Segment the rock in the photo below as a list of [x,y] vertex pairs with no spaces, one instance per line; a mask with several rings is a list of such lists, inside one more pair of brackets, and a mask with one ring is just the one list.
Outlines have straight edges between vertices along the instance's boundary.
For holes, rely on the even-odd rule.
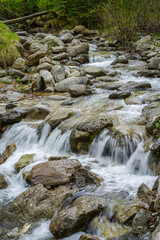
[[[148,110],[146,115],[147,121],[146,127],[147,131],[151,134],[153,134],[153,130],[156,128],[156,124],[160,119],[160,107],[158,107]],[[144,114],[144,109],[143,112]]]
[[52,47],[60,46],[64,46],[64,44],[60,39],[55,36],[49,35],[51,36],[48,36],[44,38],[44,42],[48,44],[49,45],[54,46]]
[[44,57],[46,53],[45,52],[37,51],[37,52],[29,56],[26,61],[26,65],[29,66],[33,66],[37,64],[38,64],[39,60]]
[[78,55],[78,56],[73,58],[73,61],[80,62],[78,63],[83,64],[89,62],[89,58],[87,54],[82,54]]
[[59,61],[65,59],[69,60],[69,54],[64,52],[58,54],[54,56],[53,55],[53,60],[55,60]]
[[131,232],[131,228],[124,226],[123,226],[116,222],[111,222],[103,217],[98,217],[93,220],[93,222],[94,232],[103,237],[103,239],[110,240],[119,239],[129,239],[128,236],[129,238],[128,234]]
[[7,74],[8,73],[4,70],[0,70],[0,77],[5,77]]
[[96,80],[96,81],[109,82],[114,82],[119,81],[117,79],[109,76],[99,76],[101,77],[97,77]]
[[70,77],[68,78],[67,78],[58,83],[55,84],[55,90],[58,92],[67,92],[67,91],[69,92],[70,87],[76,84],[87,84],[88,82],[88,78],[84,77]]
[[151,42],[152,39],[150,35],[146,35],[148,36],[143,37],[139,40],[134,43],[134,45],[136,48],[136,50],[140,51],[145,50],[150,48]]
[[110,119],[104,118],[101,117],[101,118],[92,119],[87,121],[80,124],[74,129],[72,131],[70,137],[70,146],[72,151],[76,153],[81,152],[88,152],[90,146],[95,136],[101,131],[105,128],[110,127],[114,124],[112,122]]
[[34,106],[29,110],[27,117],[27,119],[34,120],[38,120],[45,119],[46,117],[50,112],[50,110],[46,105],[42,104],[38,104]]
[[40,76],[44,84],[45,88],[52,87],[53,87],[55,83],[54,79],[52,75],[49,71],[45,70],[41,70],[40,72]]
[[74,71],[67,76],[69,77],[80,77],[81,73],[80,72],[76,70],[77,71]]
[[50,224],[49,229],[53,235],[57,238],[65,237],[72,234],[73,233],[84,229],[92,218],[101,212],[105,206],[105,203],[103,199],[98,198],[90,196],[83,196],[76,199],[69,208],[65,210],[61,210],[52,220]]
[[53,130],[62,122],[68,119],[72,116],[73,116],[73,112],[72,111],[68,109],[69,110],[62,109],[64,110],[60,109],[55,110],[57,111],[53,111],[55,112],[51,114],[47,120],[47,121],[50,125],[51,126],[51,130]]
[[156,68],[160,69],[160,56],[159,58],[155,57],[153,58],[151,58],[149,62],[148,67],[151,69],[158,69]]
[[45,45],[40,43],[39,41],[32,41],[29,47],[29,52],[32,54],[38,51],[41,51],[42,53],[42,51],[46,53],[47,53],[48,47],[48,46],[46,43]]
[[[71,45],[74,46],[81,44],[81,41],[77,39],[73,39],[71,42]],[[78,35],[77,34],[77,36],[78,36]],[[83,38],[83,35],[82,36]]]
[[72,41],[73,37],[73,35],[69,33],[65,33],[67,34],[62,35],[60,38],[61,41],[65,43],[70,43]]
[[65,199],[72,196],[73,195],[73,191],[69,187],[61,186],[57,188],[53,191],[48,191],[43,185],[39,184],[38,185],[30,188],[15,198],[8,206],[3,208],[1,212],[0,219],[0,223],[6,227],[13,227],[18,226],[22,224],[36,222],[36,221],[40,221],[42,219],[47,219],[51,218],[62,205]]
[[[6,180],[5,181],[5,176],[4,175],[0,173],[0,189],[6,189],[8,186],[8,184]],[[0,159],[1,159],[1,158],[0,157]]]
[[156,194],[160,194],[160,177],[158,177],[155,182],[153,186],[152,191],[156,193]]
[[81,163],[77,160],[66,159],[68,160],[63,160],[51,161],[43,163],[38,164],[32,168],[32,169],[29,173],[25,174],[26,181],[30,184],[32,185],[36,185],[40,183],[46,186],[56,187],[60,185],[64,185],[72,181],[71,177],[77,169],[81,167]]
[[63,46],[60,46],[56,47],[52,47],[52,52],[55,53],[59,53],[66,52],[66,48]]
[[153,144],[150,148],[150,150],[156,152],[160,152],[160,138],[158,138],[154,144],[153,142]]
[[52,64],[52,59],[47,56],[44,57],[39,60],[39,64],[42,65],[40,64],[47,63]]
[[106,89],[111,90],[117,90],[123,85],[119,84],[114,84],[108,85],[107,83],[106,88]]
[[77,169],[74,174],[74,180],[75,184],[78,188],[82,188],[88,186],[86,185],[90,185],[94,184],[98,186],[103,180],[100,176],[82,167],[78,169]]
[[51,70],[53,66],[52,64],[45,62],[41,64],[36,67],[36,71],[39,72],[42,70],[44,70],[51,71]]
[[143,184],[142,183],[138,189],[137,194],[137,196],[138,198],[145,203],[147,203],[148,206],[150,206],[154,198],[154,193],[147,185]]
[[119,57],[112,62],[111,65],[119,64],[120,63],[124,64],[128,64],[128,60],[125,56],[121,56]]
[[140,234],[145,234],[151,230],[148,228],[147,221],[150,216],[151,218],[152,212],[147,211],[145,210],[138,212],[135,216],[132,222],[132,226],[137,233]]
[[24,73],[22,71],[15,69],[9,68],[8,73],[9,75],[15,77],[16,78],[20,77],[24,77]]
[[32,91],[38,91],[46,89],[45,88],[44,83],[40,75],[41,74],[35,73],[37,74],[33,74],[31,77],[32,87]]
[[159,240],[160,238],[160,225],[158,225],[155,230],[152,234],[152,240]]
[[74,26],[76,27],[72,30],[74,34],[80,34],[89,35],[93,35],[94,33],[94,32],[86,28],[82,25],[77,25],[79,26]]
[[0,164],[4,163],[13,153],[16,149],[16,145],[13,143],[9,145],[8,145],[5,150],[0,156]]
[[81,240],[101,240],[99,238],[90,234],[84,234],[78,239]]
[[24,77],[20,80],[20,83],[25,84],[27,84],[31,82],[31,75],[28,75]]
[[145,90],[149,88],[151,88],[151,84],[149,82],[145,82],[145,81],[143,82],[137,82],[139,83],[133,82],[129,82],[125,85],[123,86],[118,89],[120,91],[126,91],[131,90],[135,91],[138,90]]
[[68,53],[71,57],[75,57],[80,54],[88,54],[89,50],[89,45],[86,43],[81,43],[81,44],[74,46],[68,49]]
[[101,68],[95,67],[88,67],[83,70],[88,74],[93,75],[91,76],[97,77],[106,75],[106,74]]
[[144,208],[139,204],[128,204],[130,205],[125,205],[121,206],[118,210],[117,208],[116,215],[116,216],[119,222],[122,224],[130,223],[133,219],[136,214],[142,209]]
[[54,65],[52,68],[51,72],[54,78],[56,83],[60,82],[65,79],[65,74],[62,67],[59,65]]
[[139,76],[142,77],[155,77],[160,74],[160,72],[157,70],[146,70],[138,72]]
[[110,99],[124,99],[130,96],[131,94],[131,92],[129,92],[125,91],[127,92],[120,91],[116,91],[118,92],[114,92],[111,94],[109,96]]
[[32,163],[33,159],[36,154],[24,154],[26,155],[22,155],[20,159],[14,164],[15,169],[19,172],[21,169],[25,167],[31,163]]
[[69,91],[72,97],[77,97],[83,95],[88,95],[92,93],[91,90],[84,85],[80,84],[73,84],[75,85],[70,86]]

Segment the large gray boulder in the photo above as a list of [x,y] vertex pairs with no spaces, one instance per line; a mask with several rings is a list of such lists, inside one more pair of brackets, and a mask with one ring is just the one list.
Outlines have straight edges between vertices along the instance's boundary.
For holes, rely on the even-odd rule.
[[71,57],[75,57],[79,54],[88,54],[89,50],[89,45],[87,43],[83,43],[72,47],[68,49],[68,53]]
[[70,33],[65,33],[67,34],[62,35],[60,38],[61,41],[65,43],[70,43],[72,41],[73,37],[74,36]]
[[56,83],[60,82],[65,79],[65,74],[62,67],[59,65],[54,65],[52,68],[51,72],[53,76]]
[[51,35],[48,36],[47,35],[44,39],[44,42],[48,44],[48,45],[52,45],[53,47],[60,46],[64,46],[64,44],[60,39],[55,36]]
[[105,71],[98,67],[86,67],[84,70],[86,73],[91,75],[95,77],[104,76],[107,74],[104,72]]
[[40,59],[44,57],[46,54],[46,52],[42,51],[37,51],[37,52],[29,56],[26,61],[26,65],[28,66],[32,66],[38,64]]
[[[54,86],[55,82],[53,77],[51,73],[49,71],[45,70],[41,70],[40,72],[40,76],[44,84],[45,88],[45,90],[48,88],[53,88]],[[51,89],[53,90],[55,89]]]
[[80,84],[73,84],[75,85],[70,86],[69,91],[72,97],[77,97],[83,95],[88,95],[92,93],[91,90],[84,85]]

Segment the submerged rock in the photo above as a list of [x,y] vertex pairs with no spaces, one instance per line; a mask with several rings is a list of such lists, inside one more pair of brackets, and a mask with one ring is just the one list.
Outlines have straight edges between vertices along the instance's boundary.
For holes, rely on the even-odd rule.
[[69,208],[65,210],[61,210],[52,220],[49,228],[52,234],[57,238],[65,237],[70,235],[80,230],[82,230],[86,227],[90,220],[102,211],[105,206],[105,202],[103,199],[91,196],[84,196],[77,198]]
[[99,238],[90,234],[86,234],[82,235],[79,239],[80,240],[101,240]]
[[135,215],[135,216],[132,222],[132,226],[137,233],[140,234],[144,234],[150,231],[149,226],[148,228],[147,222],[148,218],[152,215],[152,212],[144,210],[139,212]]
[[34,157],[36,154],[25,154],[27,155],[22,155],[20,159],[14,164],[15,169],[19,172],[20,170],[28,165],[32,162]]
[[110,99],[124,99],[130,96],[131,94],[131,92],[127,92],[119,91],[121,92],[118,91],[116,92],[114,92],[111,94],[109,96]]
[[7,188],[8,184],[6,180],[5,179],[5,175],[1,174],[0,175],[0,189],[4,189]]
[[16,149],[16,145],[13,143],[9,145],[8,145],[5,150],[2,154],[1,156],[0,154],[0,164],[4,163],[13,153]]
[[147,185],[143,184],[142,183],[138,189],[137,194],[137,196],[138,198],[145,203],[149,205],[147,206],[150,206],[154,198],[154,193]]
[[71,86],[70,85],[69,91],[72,97],[76,97],[84,95],[88,95],[92,93],[91,90],[84,85],[80,84],[75,84]]

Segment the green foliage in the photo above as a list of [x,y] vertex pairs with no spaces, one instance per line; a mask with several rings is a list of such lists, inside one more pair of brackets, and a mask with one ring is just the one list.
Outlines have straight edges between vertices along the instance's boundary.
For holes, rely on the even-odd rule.
[[19,76],[16,80],[17,83],[20,83],[21,81],[20,77]]
[[153,135],[156,137],[154,138],[158,138],[160,135],[160,119],[155,125],[155,129],[153,131]]

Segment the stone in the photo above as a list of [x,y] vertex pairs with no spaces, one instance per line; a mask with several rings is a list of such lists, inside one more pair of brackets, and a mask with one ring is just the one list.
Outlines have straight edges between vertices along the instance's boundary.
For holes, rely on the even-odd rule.
[[82,25],[77,25],[79,26],[75,26],[73,30],[72,30],[74,34],[80,34],[89,35],[93,35],[94,33],[94,32],[88,29],[84,26]]
[[58,83],[55,84],[55,90],[58,92],[69,92],[70,87],[76,84],[86,84],[90,81],[87,80],[89,79],[85,77],[71,77],[67,78]]
[[39,72],[42,70],[44,70],[51,71],[51,70],[53,66],[52,64],[45,62],[41,64],[36,67],[36,71]]
[[26,65],[29,66],[33,66],[39,63],[39,60],[44,57],[46,53],[45,52],[37,51],[37,52],[29,56],[26,61]]
[[22,58],[18,58],[18,60],[17,58],[13,65],[13,68],[16,69],[20,70],[25,71],[26,67],[25,63],[25,59]]
[[70,85],[69,91],[72,97],[76,97],[84,95],[88,95],[92,93],[91,90],[84,85],[80,84],[75,84],[71,86]]
[[43,163],[38,164],[34,166],[30,172],[25,174],[25,178],[27,182],[31,185],[44,184],[42,185],[47,186],[56,187],[60,185],[64,185],[69,183],[73,181],[72,180],[71,178],[74,173],[76,170],[77,169],[81,167],[81,163],[77,160],[76,160],[66,159],[68,160],[63,160],[51,161]]
[[151,230],[148,228],[147,221],[150,216],[151,218],[152,212],[144,210],[143,210],[139,212],[138,212],[133,219],[132,224],[132,226],[137,233],[140,234],[145,234]]
[[111,65],[114,65],[120,63],[124,64],[128,64],[128,60],[125,56],[121,56],[119,57],[112,62]]
[[15,169],[19,172],[20,170],[27,166],[34,161],[33,160],[33,159],[36,154],[24,154],[26,155],[22,155],[20,159],[14,164]]
[[27,84],[31,82],[31,75],[28,75],[24,77],[20,80],[20,83],[25,84]]
[[1,225],[7,227],[16,227],[21,226],[27,223],[32,223],[38,221],[42,219],[50,219],[59,209],[62,205],[64,201],[67,198],[72,196],[74,192],[72,191],[70,187],[61,186],[55,189],[56,190],[49,191],[44,187],[40,184],[37,185],[28,189],[15,198],[12,202],[9,203],[7,207],[5,207],[1,210],[0,221]]
[[74,71],[67,76],[69,77],[80,77],[81,73],[80,72],[76,70],[77,71]]
[[156,228],[154,232],[152,234],[152,240],[159,240],[160,238],[160,223]]
[[44,84],[45,89],[46,88],[49,87],[53,87],[55,83],[54,79],[52,75],[49,71],[45,70],[41,70],[40,72],[40,76]]
[[[156,122],[157,124],[160,119],[160,107],[155,107],[155,108],[148,110],[146,114],[147,122],[146,127],[147,131],[151,134],[153,134],[153,131],[156,127]],[[144,114],[144,111],[143,112]]]
[[49,35],[51,36],[47,36],[44,38],[44,42],[48,44],[49,45],[54,46],[52,47],[60,46],[64,46],[64,44],[60,39],[55,36]]
[[3,77],[5,77],[7,74],[8,73],[4,70],[0,70],[0,78]]
[[78,63],[83,64],[89,62],[89,58],[88,54],[81,54],[73,58],[73,61],[80,62]]
[[47,63],[52,64],[52,59],[47,56],[44,57],[39,60],[39,64],[42,65],[40,64]]
[[114,92],[111,94],[109,96],[110,99],[124,99],[130,96],[131,94],[131,92],[125,91],[127,92],[120,91],[116,91],[118,92]]
[[58,46],[56,47],[52,47],[52,51],[55,55],[55,53],[59,53],[66,52],[66,48],[63,46]]
[[53,60],[55,60],[59,61],[65,59],[69,60],[69,54],[64,52],[63,52],[61,53],[60,53],[56,55],[53,56]]
[[21,71],[16,69],[10,68],[9,67],[8,72],[9,75],[15,77],[13,78],[24,77],[24,73]]
[[42,44],[38,41],[32,41],[32,42],[29,47],[29,52],[32,54],[38,51],[42,51],[46,53],[47,53],[48,47],[48,45],[46,44]]
[[96,81],[109,82],[114,82],[119,81],[117,79],[109,76],[99,76],[101,77],[96,77]]
[[62,67],[59,65],[54,65],[52,68],[51,73],[53,76],[56,83],[60,82],[65,79],[65,74]]
[[82,188],[87,186],[88,185],[95,185],[99,186],[100,184],[103,180],[99,175],[94,173],[90,171],[85,168],[82,167],[80,168],[75,171],[73,177],[74,175],[74,180],[75,184],[78,188]]
[[84,153],[88,152],[90,146],[92,142],[96,135],[104,129],[104,128],[111,127],[113,124],[111,120],[103,117],[98,117],[100,118],[91,119],[78,125],[75,129],[72,130],[70,137],[70,146],[72,151],[76,153],[80,153],[78,152]]
[[154,193],[147,185],[143,184],[142,183],[138,189],[137,194],[137,196],[138,198],[145,203],[147,203],[148,206],[150,206],[154,198]]
[[160,72],[157,70],[146,70],[138,72],[139,76],[142,77],[155,77],[159,76]]
[[0,164],[4,163],[13,153],[16,149],[16,145],[13,143],[9,145],[8,145],[5,150],[0,156]]
[[158,138],[152,145],[150,148],[150,150],[156,152],[160,152],[160,138]]
[[139,40],[134,43],[134,45],[136,48],[136,50],[140,51],[145,50],[150,48],[152,37],[150,35],[146,35],[148,36],[143,37]]
[[158,69],[156,68],[160,69],[160,56],[159,58],[157,57],[153,57],[155,58],[151,58],[148,65],[149,69]]
[[102,211],[105,206],[105,201],[102,199],[96,197],[90,196],[83,196],[78,198],[71,204],[71,205],[68,209],[62,210],[53,218],[50,224],[49,229],[53,235],[57,238],[65,237],[80,230],[82,230],[86,227],[90,220]]
[[88,67],[83,70],[88,74],[92,75],[94,77],[105,76],[106,74],[101,68],[97,67]]
[[33,91],[38,91],[46,89],[45,88],[44,82],[43,81],[40,75],[41,74],[35,73],[37,74],[33,74],[31,77],[32,88],[31,86],[32,90]]
[[38,120],[45,119],[50,112],[51,112],[49,108],[47,108],[49,107],[43,104],[38,104],[32,107],[31,108],[28,113],[27,115],[27,119],[34,120]]
[[90,234],[85,234],[81,235],[82,236],[78,239],[81,240],[101,240],[99,238]]
[[81,44],[71,47],[68,49],[68,53],[72,58],[75,57],[80,54],[88,54],[89,50],[89,45],[86,43],[81,43]]
[[72,41],[73,37],[74,36],[70,33],[65,33],[67,34],[62,35],[60,38],[61,41],[65,43],[70,43]]
[[0,173],[0,189],[6,189],[8,186],[8,184],[6,180],[5,179],[5,175],[4,175]]

